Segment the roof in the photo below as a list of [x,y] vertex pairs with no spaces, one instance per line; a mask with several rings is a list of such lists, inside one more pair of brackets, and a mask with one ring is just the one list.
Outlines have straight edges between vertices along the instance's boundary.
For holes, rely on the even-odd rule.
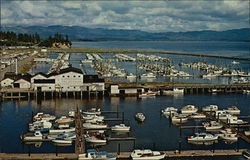
[[83,74],[82,70],[78,68],[71,67],[67,67],[69,68],[62,69],[57,73],[60,74],[61,74],[69,72],[73,72],[81,74]]
[[13,72],[6,72],[4,76],[4,79],[8,79],[6,78],[13,79],[15,81],[20,80],[18,79],[23,79],[29,82],[30,82],[31,76],[29,73],[23,74],[16,74]]
[[34,77],[38,75],[41,75],[48,78],[49,76],[46,74],[42,72],[39,72],[32,76],[33,77]]
[[104,82],[104,79],[103,78],[99,78],[98,75],[84,75],[83,78],[83,83],[99,83]]

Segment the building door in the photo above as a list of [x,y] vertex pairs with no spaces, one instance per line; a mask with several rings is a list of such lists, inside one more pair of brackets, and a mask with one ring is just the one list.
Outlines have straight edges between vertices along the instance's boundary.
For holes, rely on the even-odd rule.
[[37,91],[40,92],[42,91],[42,88],[41,87],[37,87]]
[[20,84],[18,83],[14,83],[14,88],[20,88]]

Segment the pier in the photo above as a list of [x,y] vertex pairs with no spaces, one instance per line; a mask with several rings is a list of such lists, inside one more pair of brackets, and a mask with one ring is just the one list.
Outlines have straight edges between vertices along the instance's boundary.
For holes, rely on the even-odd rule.
[[[177,151],[164,151],[162,152],[166,153],[166,158],[172,158],[191,157],[206,157],[225,156],[241,156],[243,151],[245,151],[245,149],[241,149],[237,150],[227,149],[229,150],[212,150],[214,151],[208,150],[187,150],[179,152]],[[0,159],[76,159],[78,158],[78,154],[70,153],[57,153],[59,154],[53,153],[34,153],[30,154],[20,153],[0,153]],[[113,154],[117,154],[117,158],[120,159],[129,159],[130,157],[131,152],[120,152],[118,153],[110,153]]]
[[75,152],[76,154],[80,154],[85,152],[85,139],[83,135],[84,131],[82,123],[82,117],[78,107],[77,106],[77,110],[75,114],[75,125],[76,129],[75,134],[76,132],[75,148]]

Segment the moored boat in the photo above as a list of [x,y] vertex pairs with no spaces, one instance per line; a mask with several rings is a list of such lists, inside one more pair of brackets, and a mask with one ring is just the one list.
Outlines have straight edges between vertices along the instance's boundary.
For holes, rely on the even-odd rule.
[[86,153],[80,154],[79,155],[78,160],[114,160],[116,159],[116,155],[113,155],[106,152],[99,152],[99,153],[94,149],[88,149]]
[[188,121],[188,119],[187,115],[182,114],[178,114],[176,115],[175,115],[172,117],[171,118],[173,124],[180,123],[184,123]]
[[215,130],[220,129],[224,126],[218,122],[214,121],[209,121],[211,122],[207,122],[203,123],[204,128],[207,130]]
[[173,107],[166,107],[165,109],[161,110],[162,114],[166,115],[167,116],[171,115],[171,116],[176,113],[177,113],[178,109],[177,109]]
[[157,91],[150,91],[146,92],[140,92],[138,95],[139,99],[140,98],[153,97],[159,94],[159,92]]
[[49,130],[49,134],[56,134],[63,133],[74,132],[75,130],[75,128],[73,127],[69,128],[61,129],[51,129]]
[[192,113],[194,114],[190,115],[190,118],[195,119],[205,119],[206,117],[206,115],[202,113]]
[[125,132],[129,132],[130,128],[130,126],[126,126],[125,124],[121,124],[113,126],[111,128],[112,131]]
[[202,108],[203,113],[204,112],[217,111],[218,110],[218,106],[216,105],[209,105],[207,106]]
[[218,139],[218,136],[216,135],[214,135],[206,133],[195,133],[195,135],[193,136],[188,136],[187,139],[189,141],[203,142],[208,141],[213,141]]
[[140,122],[143,122],[145,119],[145,115],[142,113],[137,113],[135,116],[136,120]]
[[157,160],[164,159],[165,157],[165,153],[157,151],[153,151],[149,149],[139,150],[138,149],[134,150],[131,154],[131,158],[134,160]]
[[41,112],[37,113],[33,118],[34,121],[39,121],[43,120],[47,121],[51,121],[55,119],[56,119],[56,117],[49,114],[45,114]]
[[74,121],[74,119],[70,117],[62,116],[54,122],[57,122],[55,123],[61,124],[70,123]]
[[246,136],[250,136],[250,130],[246,131],[244,131],[244,133]]
[[60,139],[71,140],[76,138],[76,134],[71,132],[67,133],[61,133],[57,135],[48,135],[47,138],[52,140],[55,139]]
[[43,138],[43,136],[41,132],[39,131],[37,131],[33,133],[27,133],[20,136],[20,137],[22,140],[23,141],[36,141],[44,139]]
[[108,125],[107,124],[95,123],[83,123],[83,127],[89,129],[104,129],[108,127]]
[[239,107],[233,106],[229,107],[225,110],[225,111],[230,114],[235,115],[236,115],[240,114],[240,110],[237,108]]
[[197,109],[194,105],[187,105],[181,109],[181,113],[184,114],[189,114],[196,113],[198,111],[198,107]]
[[72,144],[72,140],[70,139],[58,138],[56,139],[52,139],[52,142],[60,144]]
[[91,115],[89,114],[100,115],[101,113],[101,109],[100,108],[96,109],[98,108],[91,108],[91,109],[87,111],[83,111],[82,113],[85,114]]

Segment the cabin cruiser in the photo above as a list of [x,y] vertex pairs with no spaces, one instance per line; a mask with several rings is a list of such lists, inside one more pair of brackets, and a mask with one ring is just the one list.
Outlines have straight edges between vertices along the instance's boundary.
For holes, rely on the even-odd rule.
[[108,153],[106,152],[99,152],[99,153],[94,149],[88,149],[86,153],[82,154],[79,154],[78,160],[115,160],[116,158],[116,156]]
[[140,150],[137,149],[135,150],[131,153],[131,158],[134,160],[157,160],[164,159],[165,157],[165,153],[162,152],[149,150],[150,149]]
[[163,90],[163,95],[167,95],[180,94],[184,94],[184,89],[176,88],[171,88],[173,89]]
[[107,124],[97,123],[83,123],[83,127],[89,129],[104,129],[108,127],[108,125]]
[[188,136],[187,139],[189,141],[206,142],[204,141],[213,141],[218,139],[218,136],[216,135],[214,135],[206,133],[195,133],[195,135],[193,136]]
[[225,111],[230,114],[235,115],[241,114],[240,113],[240,109],[239,111],[238,107],[234,106],[230,107],[228,107]]
[[90,114],[95,115],[100,115],[101,113],[101,109],[100,108],[96,109],[98,108],[92,108],[88,111],[82,112],[84,114],[92,115]]
[[211,122],[207,122],[203,123],[204,128],[207,130],[215,130],[220,129],[224,126],[218,122],[214,121],[209,121]]
[[125,132],[129,132],[130,128],[131,127],[124,125],[126,124],[121,124],[113,126],[111,128],[112,131]]
[[210,106],[203,107],[202,110],[204,112],[217,111],[218,110],[218,106],[216,105],[208,105]]
[[37,131],[33,133],[27,133],[20,136],[20,137],[22,140],[23,141],[36,141],[44,139],[43,138],[43,136],[41,132],[39,131]]
[[230,130],[232,129],[226,129],[224,130],[220,130],[220,133],[215,134],[220,138],[220,139],[230,141],[237,141],[238,140],[237,133],[234,133]]
[[57,129],[51,129],[49,130],[49,134],[55,134],[64,133],[75,132],[75,127],[70,127],[72,128]]
[[178,115],[173,115],[175,116],[171,117],[172,123],[176,124],[177,123],[184,123],[188,121],[188,119],[187,115],[181,114],[176,114]]
[[48,132],[51,127],[52,127],[52,123],[45,120],[41,120],[43,121],[36,121],[32,123],[29,123],[29,131],[32,132],[40,131],[41,132]]
[[33,121],[39,121],[43,120],[47,121],[51,121],[56,119],[56,117],[49,114],[45,114],[41,112],[37,113],[33,118]]
[[197,109],[194,105],[187,105],[181,109],[181,113],[184,114],[189,114],[196,113],[198,111],[198,107]]
[[145,119],[145,115],[142,113],[137,113],[135,116],[136,120],[140,122],[143,122]]
[[54,122],[57,122],[55,123],[61,124],[70,123],[74,121],[74,119],[70,117],[62,116]]
[[165,109],[161,110],[162,114],[167,115],[165,116],[170,116],[168,115],[172,116],[172,115],[177,113],[178,109],[177,109],[173,107],[166,107]]
[[195,119],[205,119],[206,117],[206,115],[202,113],[192,113],[194,114],[190,115],[190,118]]
[[150,91],[150,90],[147,92],[140,92],[138,96],[140,98],[153,97],[159,94],[159,92],[157,91],[153,92],[155,91]]

